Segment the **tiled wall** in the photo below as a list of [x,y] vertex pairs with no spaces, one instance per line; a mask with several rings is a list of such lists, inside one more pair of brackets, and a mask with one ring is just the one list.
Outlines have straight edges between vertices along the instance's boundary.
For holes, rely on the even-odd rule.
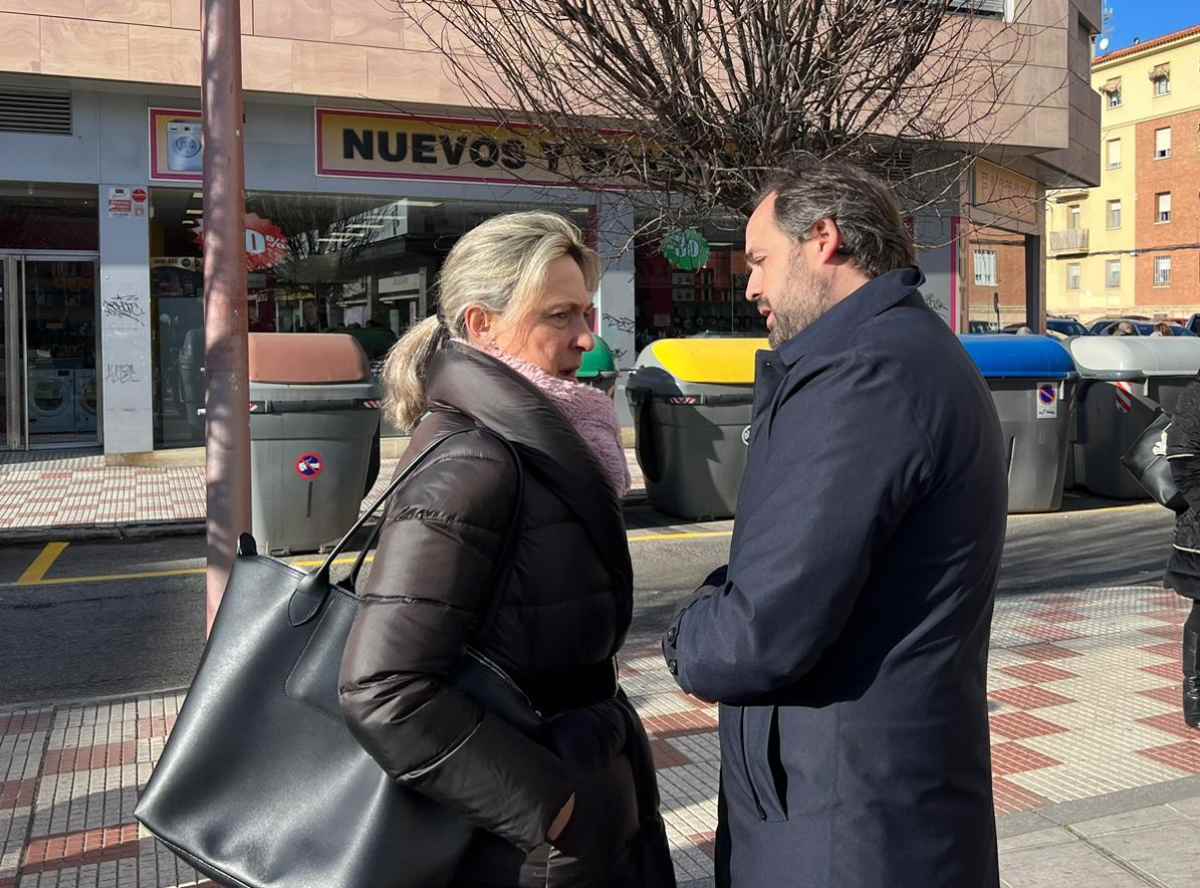
[[[387,6],[387,0],[242,0],[243,84],[251,90],[463,105],[463,96],[442,72],[442,60],[423,35],[403,28],[399,14]],[[198,86],[200,75],[200,0],[0,0],[0,71],[33,73],[186,86]]]
[[[444,69],[443,59],[419,29],[403,23],[391,0],[242,0],[244,86],[249,90],[446,105],[471,105]],[[0,70],[185,86],[198,86],[200,73],[200,0],[0,0]],[[998,116],[997,140],[1007,144],[1066,150],[1070,145],[1066,91],[1060,88],[1068,63],[1067,46],[1071,37],[1069,0],[1037,0],[1024,14],[1037,18],[1039,27],[1017,26],[1026,37],[1028,58],[1020,58],[1016,85]],[[983,21],[977,39],[989,41],[996,25]]]

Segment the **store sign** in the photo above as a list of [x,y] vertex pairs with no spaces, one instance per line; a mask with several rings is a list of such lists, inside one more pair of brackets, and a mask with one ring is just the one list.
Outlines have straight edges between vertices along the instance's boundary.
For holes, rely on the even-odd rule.
[[1037,226],[1040,205],[1038,184],[1033,180],[1005,168],[984,160],[978,160],[975,165],[971,179],[973,207],[983,210],[1003,219],[1005,218],[1031,226]]
[[[290,252],[286,233],[273,222],[251,213],[245,216],[244,243],[247,270],[251,272],[266,270],[275,267],[285,260]],[[194,229],[194,236],[198,244],[203,248],[203,220],[199,220]]]
[[710,255],[710,248],[702,233],[693,228],[671,232],[663,240],[662,252],[672,266],[683,271],[694,271],[700,269],[708,262]]
[[150,179],[158,181],[202,182],[203,177],[203,126],[201,112],[193,110],[160,108],[149,108],[150,161]]
[[316,109],[316,174],[326,176],[555,185],[566,184],[558,173],[560,150],[554,143],[538,138],[539,129],[531,127],[501,128],[482,122],[440,117],[418,117],[395,114]]

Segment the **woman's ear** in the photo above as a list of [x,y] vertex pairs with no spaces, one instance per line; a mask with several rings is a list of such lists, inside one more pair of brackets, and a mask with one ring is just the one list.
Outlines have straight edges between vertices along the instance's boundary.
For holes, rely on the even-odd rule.
[[469,339],[476,341],[487,341],[491,339],[492,321],[492,315],[480,306],[472,306],[465,311],[464,320]]

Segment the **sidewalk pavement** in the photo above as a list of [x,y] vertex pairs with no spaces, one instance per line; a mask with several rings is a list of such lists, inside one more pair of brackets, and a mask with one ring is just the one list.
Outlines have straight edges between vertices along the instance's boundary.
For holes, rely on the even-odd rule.
[[[1156,587],[1136,586],[1004,595],[996,605],[989,673],[994,782],[1003,885],[1007,888],[1119,888],[1192,886],[1200,869],[1200,732],[1187,728],[1180,714],[1180,628],[1187,612],[1186,602]],[[163,888],[204,883],[132,820],[138,793],[153,769],[185,695],[181,691],[122,699],[0,708],[0,888]],[[621,678],[651,734],[673,855],[681,888],[711,887],[719,755],[715,709],[679,692],[652,646],[625,651]]]
[[[106,465],[104,455],[92,451],[0,452],[0,540],[38,541],[126,530],[133,527],[156,529],[199,529],[206,516],[205,470],[203,466],[140,466]],[[383,460],[377,482],[364,501],[364,507],[380,495],[394,473],[397,460]],[[635,493],[644,491],[644,481],[633,450],[625,449]]]

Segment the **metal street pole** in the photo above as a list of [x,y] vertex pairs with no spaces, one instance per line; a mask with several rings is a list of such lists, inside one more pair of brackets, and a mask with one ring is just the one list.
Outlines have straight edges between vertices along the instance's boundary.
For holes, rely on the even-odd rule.
[[202,96],[204,151],[204,275],[206,402],[207,547],[206,632],[210,630],[232,566],[238,535],[251,529],[247,293],[244,239],[245,185],[243,137],[244,121],[239,0],[203,0],[202,41]]

